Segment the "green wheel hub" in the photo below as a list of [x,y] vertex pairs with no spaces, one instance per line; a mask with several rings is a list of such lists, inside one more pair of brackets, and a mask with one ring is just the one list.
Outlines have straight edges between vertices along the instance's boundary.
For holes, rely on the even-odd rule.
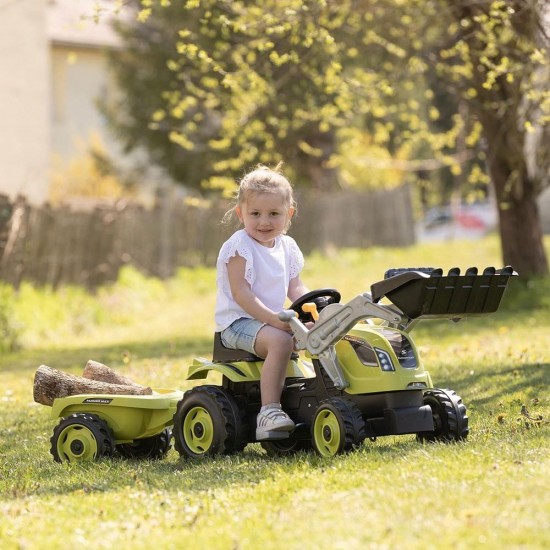
[[207,453],[211,447],[214,437],[214,424],[210,413],[203,407],[198,406],[189,410],[184,420],[183,427],[183,436],[187,445],[192,452],[198,455]]
[[96,460],[104,456],[111,456],[114,448],[114,442],[108,424],[95,415],[89,414],[77,413],[62,419],[60,423],[55,427],[51,442],[51,453],[56,461],[60,462],[64,461],[75,462],[87,460]]
[[339,451],[342,444],[342,436],[338,419],[332,410],[325,409],[317,415],[313,429],[313,435],[317,450],[323,456],[335,456]]
[[95,459],[98,452],[98,443],[92,432],[86,427],[77,425],[73,425],[66,428],[62,431],[57,442],[57,451],[60,456],[64,456],[69,461]]
[[320,403],[314,416],[311,432],[314,447],[321,456],[331,457],[341,453],[348,452],[362,443],[366,436],[365,422],[357,405],[347,399],[339,397],[332,397]]
[[228,454],[242,449],[246,443],[246,435],[241,416],[241,412],[230,392],[221,387],[213,385],[196,386],[187,391],[178,405],[174,418],[173,434],[175,447],[180,456],[200,459],[219,454]]

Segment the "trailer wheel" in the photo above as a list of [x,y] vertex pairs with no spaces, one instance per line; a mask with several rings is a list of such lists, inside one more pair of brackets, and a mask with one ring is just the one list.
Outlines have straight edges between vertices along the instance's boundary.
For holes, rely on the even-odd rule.
[[146,459],[159,460],[165,458],[171,447],[171,438],[172,434],[171,429],[167,428],[158,434],[147,438],[137,439],[132,442],[119,444],[116,447],[116,452],[122,457],[130,459]]
[[183,399],[178,403],[177,410],[174,416],[174,440],[175,448],[181,456],[193,458],[202,458],[218,454],[227,454],[241,450],[246,443],[243,437],[243,426],[238,407],[230,393],[218,386],[206,385],[193,388],[185,393]]
[[312,427],[312,439],[314,447],[320,455],[328,457],[347,452],[362,442],[366,436],[366,427],[360,411],[354,403],[343,398],[333,397],[321,402],[314,415]]
[[50,451],[55,461],[60,462],[66,461],[73,462],[88,460],[98,460],[105,456],[112,456],[115,445],[112,435],[107,423],[94,414],[76,413],[62,419],[58,425],[54,428],[53,435],[50,440],[51,444]]
[[451,442],[465,440],[469,434],[468,421],[468,417],[466,413],[466,408],[461,399],[453,390],[432,389],[424,391],[424,404],[431,406],[434,424],[434,430],[427,432],[421,432],[417,434],[417,440],[421,442]]

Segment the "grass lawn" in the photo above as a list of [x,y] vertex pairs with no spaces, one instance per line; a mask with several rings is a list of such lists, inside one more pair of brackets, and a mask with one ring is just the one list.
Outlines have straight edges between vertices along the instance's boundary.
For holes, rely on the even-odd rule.
[[[0,355],[0,545],[1,549],[85,548],[310,549],[550,548],[550,281],[543,280],[526,289],[510,287],[497,314],[453,324],[445,321],[422,322],[412,332],[436,387],[453,389],[464,399],[470,422],[470,436],[465,443],[420,445],[413,436],[378,438],[347,454],[326,460],[310,452],[283,458],[269,458],[259,445],[249,445],[241,454],[195,462],[182,459],[173,449],[163,461],[107,459],[95,463],[57,464],[51,458],[49,439],[57,422],[49,417],[50,408],[32,402],[33,375],[40,363],[79,375],[88,359],[95,359],[136,380],[155,387],[189,388],[184,376],[194,355],[209,356],[213,334],[214,274],[212,269],[184,270],[168,282],[151,281],[130,270],[114,285],[93,296],[69,289],[51,293],[23,287],[14,308],[23,349]],[[308,257],[303,278],[311,288],[337,287],[346,301],[383,277],[386,268],[425,265],[448,267],[499,265],[499,244],[493,236],[481,241],[423,245],[405,249],[350,250]],[[537,424],[520,414],[524,404],[533,418],[543,417]]]

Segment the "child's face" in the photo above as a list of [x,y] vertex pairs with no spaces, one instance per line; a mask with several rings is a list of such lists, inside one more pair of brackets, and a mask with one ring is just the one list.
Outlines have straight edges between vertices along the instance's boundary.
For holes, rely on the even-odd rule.
[[273,247],[276,237],[283,233],[294,212],[294,208],[288,206],[285,201],[283,195],[279,193],[250,193],[245,202],[236,208],[236,213],[239,219],[243,224],[246,232],[251,237],[262,245],[268,247]]

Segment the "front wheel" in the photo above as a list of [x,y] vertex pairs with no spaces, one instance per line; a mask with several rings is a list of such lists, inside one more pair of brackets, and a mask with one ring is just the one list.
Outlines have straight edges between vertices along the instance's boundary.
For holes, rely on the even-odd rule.
[[243,436],[243,426],[238,407],[230,393],[218,386],[206,385],[196,387],[186,392],[182,400],[178,403],[177,410],[174,416],[174,427],[173,431],[175,448],[181,456],[193,458],[202,458],[219,454],[228,454],[242,449],[245,444]]
[[466,414],[466,408],[461,399],[453,390],[430,389],[424,392],[424,404],[429,405],[432,411],[434,426],[434,430],[429,432],[422,432],[417,434],[417,440],[421,442],[451,442],[465,440],[469,434],[468,421],[468,417]]
[[53,435],[50,440],[51,444],[50,451],[55,461],[60,462],[66,461],[71,462],[76,462],[88,460],[98,460],[103,457],[112,455],[115,447],[112,435],[107,423],[94,414],[76,413],[62,419],[58,425],[54,428]]
[[352,402],[340,397],[333,397],[321,402],[314,415],[312,427],[312,439],[314,447],[320,455],[328,457],[347,452],[362,442],[366,436],[365,423],[357,406]]

